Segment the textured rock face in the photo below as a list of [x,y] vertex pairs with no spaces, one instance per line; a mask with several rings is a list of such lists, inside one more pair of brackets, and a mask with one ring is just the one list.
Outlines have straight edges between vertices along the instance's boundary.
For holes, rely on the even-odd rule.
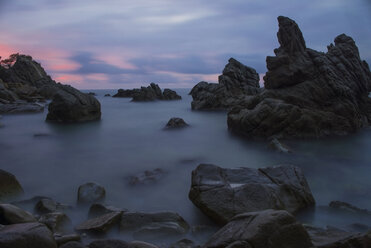
[[300,138],[347,134],[369,125],[371,120],[371,100],[368,96],[371,84],[371,74],[367,63],[361,60],[357,46],[352,38],[343,34],[336,37],[334,41],[336,45],[330,44],[327,53],[318,52],[306,47],[304,39],[298,25],[292,20],[286,17],[278,17],[279,26],[278,37],[280,47],[274,51],[277,56],[273,57],[268,56],[266,61],[268,70],[265,77],[265,90],[258,94],[234,106],[228,115],[228,126],[231,131],[249,137],[261,137],[266,138],[272,136],[289,138],[294,137]]
[[106,191],[105,191],[104,187],[101,186],[95,183],[87,183],[80,186],[79,185],[78,192],[78,196],[77,198],[78,204],[84,205],[85,204],[89,204],[93,203],[102,202],[105,200]]
[[155,83],[151,83],[148,87],[142,87],[138,89],[133,89],[129,90],[119,89],[118,92],[112,97],[132,97],[132,101],[146,101],[165,100],[180,100],[181,96],[176,93],[175,91],[168,89],[164,89],[163,93],[160,87],[156,84]]
[[56,94],[53,99],[48,108],[49,111],[46,120],[50,121],[63,122],[82,122],[86,121],[99,120],[101,116],[101,107],[99,101],[95,97],[88,94],[83,93],[70,86],[64,85],[59,85],[60,89]]
[[[295,220],[293,216],[287,212],[282,210],[266,210],[264,211],[247,213],[239,215],[234,218],[220,230],[212,236],[208,242],[202,247],[207,248],[242,247],[267,248],[308,248],[313,246],[311,242],[308,234],[303,226]],[[232,246],[228,245],[235,244]]]
[[168,122],[165,127],[166,129],[183,128],[189,126],[182,118],[174,117],[172,118],[168,121]]
[[242,100],[243,100],[246,95],[252,95],[257,93],[260,91],[259,86],[259,74],[252,68],[246,66],[231,57],[228,63],[223,70],[223,74],[219,76],[219,84],[208,83],[203,81],[194,86],[190,93],[192,96],[193,100],[191,104],[192,109],[196,110],[207,109],[227,109],[235,105]]
[[6,171],[0,169],[0,201],[3,201],[11,199],[16,197],[22,195],[24,191],[22,187],[15,176],[12,174]]
[[8,225],[0,228],[0,248],[23,248],[28,247],[57,248],[57,245],[53,237],[52,233],[45,225],[38,223],[24,223],[18,224]]
[[294,213],[299,210],[308,206],[314,205],[315,201],[304,176],[300,169],[296,167],[288,165],[258,169],[253,169],[244,167],[235,169],[226,169],[210,164],[201,164],[192,173],[192,183],[189,197],[193,203],[207,215],[215,221],[224,224],[228,222],[233,217],[241,213],[257,211],[268,209],[282,209]]

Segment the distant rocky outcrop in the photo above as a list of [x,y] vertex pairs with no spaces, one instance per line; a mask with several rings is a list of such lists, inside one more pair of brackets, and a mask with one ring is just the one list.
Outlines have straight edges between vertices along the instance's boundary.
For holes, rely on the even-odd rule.
[[228,63],[223,70],[223,74],[219,76],[219,84],[209,83],[203,81],[194,86],[190,93],[193,99],[191,105],[193,110],[209,109],[228,109],[237,104],[247,95],[252,95],[256,94],[260,91],[259,84],[259,76],[255,69],[246,66],[231,57]]
[[189,195],[190,200],[208,216],[218,223],[225,224],[236,215],[244,213],[270,209],[285,210],[294,213],[301,209],[314,205],[315,201],[305,178],[303,174],[299,168],[291,165],[286,165],[256,169],[243,167],[232,169],[223,168],[210,164],[200,164],[192,173],[192,183]]
[[371,74],[368,64],[360,59],[359,51],[352,38],[344,34],[337,36],[334,41],[335,45],[329,44],[327,54],[307,48],[301,32],[297,24],[292,20],[286,17],[278,16],[279,30],[277,34],[280,47],[274,50],[276,57],[268,56],[266,60],[268,71],[264,78],[265,89],[260,93],[234,105],[232,110],[228,114],[228,127],[232,132],[249,137],[272,137],[296,138],[319,137],[334,135],[342,135],[352,133],[359,129],[371,125],[371,100],[368,96],[371,89]]
[[156,84],[155,83],[151,83],[148,87],[142,87],[138,89],[133,89],[129,90],[119,89],[118,92],[112,97],[131,97],[133,102],[134,101],[146,101],[165,100],[180,100],[181,96],[176,93],[175,91],[168,89],[164,89],[163,93],[160,87]]
[[91,95],[82,93],[73,87],[56,83],[45,71],[41,65],[30,56],[15,54],[11,56],[14,64],[10,64],[5,67],[0,65],[0,113],[10,113],[43,112],[46,99],[54,99],[49,106],[49,113],[46,120],[62,122],[80,122],[100,119],[100,103]]

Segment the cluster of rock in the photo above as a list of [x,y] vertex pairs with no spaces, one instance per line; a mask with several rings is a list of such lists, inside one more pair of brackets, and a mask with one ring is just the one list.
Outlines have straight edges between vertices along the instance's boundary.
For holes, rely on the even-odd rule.
[[44,110],[45,102],[48,99],[54,99],[48,107],[49,113],[46,120],[61,122],[77,122],[95,120],[101,119],[100,103],[91,95],[82,93],[73,87],[56,83],[45,71],[40,64],[33,60],[31,56],[21,55],[17,55],[14,64],[8,68],[0,66],[0,113],[12,113],[35,112],[40,112]]
[[244,100],[245,96],[257,94],[261,90],[259,87],[259,76],[255,69],[246,66],[231,57],[228,63],[223,70],[223,74],[219,76],[219,84],[209,83],[203,81],[194,86],[189,94],[192,95],[193,100],[191,104],[192,109],[196,110],[211,109],[228,109],[234,106]]
[[143,87],[136,89],[127,89],[129,90],[119,89],[118,92],[112,97],[127,97],[132,98],[132,101],[145,101],[166,100],[180,100],[181,96],[179,95],[174,91],[170,89],[165,89],[162,91],[160,87],[156,84],[155,83],[151,83],[148,87]]
[[[222,108],[229,109],[228,118],[228,129],[235,133],[247,137],[303,138],[350,134],[363,127],[369,126],[371,122],[371,100],[368,96],[371,89],[371,74],[368,64],[361,60],[357,46],[352,38],[344,34],[337,36],[333,44],[329,45],[327,53],[320,52],[307,48],[302,34],[297,24],[292,20],[286,17],[278,16],[279,30],[277,34],[280,47],[274,50],[276,57],[268,56],[266,60],[268,70],[264,78],[264,89],[258,89],[258,78],[241,70],[234,60],[228,64],[219,79],[219,84],[209,84],[202,82],[196,85],[191,92],[193,98],[192,109],[207,109]],[[237,83],[233,84],[236,92],[232,94],[227,94],[227,87],[223,87],[225,74],[234,75],[229,77],[235,79]],[[254,86],[255,81],[256,90],[247,91],[243,89],[242,85]],[[251,79],[248,85],[246,78]]]

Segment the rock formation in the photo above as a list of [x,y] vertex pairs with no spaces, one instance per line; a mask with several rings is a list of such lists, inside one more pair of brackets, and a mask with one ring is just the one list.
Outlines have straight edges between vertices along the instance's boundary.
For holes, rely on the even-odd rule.
[[133,89],[129,90],[119,89],[118,92],[112,97],[131,97],[133,102],[134,101],[146,101],[165,100],[180,100],[181,96],[176,93],[175,91],[168,89],[164,89],[163,93],[160,87],[156,84],[155,83],[151,83],[148,87],[142,87],[138,89]]
[[31,56],[15,54],[14,59],[14,64],[8,68],[0,66],[0,113],[43,112],[45,99],[53,99],[53,101],[49,106],[49,112],[47,120],[62,122],[80,122],[100,119],[100,103],[91,95],[82,93],[75,88],[57,83],[48,75],[40,64],[33,60]]
[[176,129],[183,128],[189,126],[182,118],[174,117],[172,118],[168,121],[168,122],[165,127],[165,129]]
[[236,215],[243,213],[270,209],[285,210],[294,213],[303,208],[314,205],[315,202],[304,175],[298,167],[288,165],[255,169],[243,167],[234,169],[226,169],[210,164],[200,164],[192,173],[192,185],[189,193],[189,197],[193,203],[212,219],[218,223],[225,224]]
[[329,45],[327,54],[307,48],[301,32],[297,24],[292,20],[286,17],[278,16],[279,30],[277,34],[280,47],[274,50],[276,57],[268,56],[266,60],[268,71],[264,78],[265,90],[255,96],[248,98],[236,105],[228,114],[228,127],[232,132],[249,137],[261,137],[266,138],[271,136],[288,138],[295,137],[300,138],[347,134],[369,125],[371,121],[371,100],[368,96],[371,89],[371,73],[366,62],[361,60],[357,46],[352,38],[344,34],[337,36],[334,41],[336,45]]
[[193,99],[191,105],[193,110],[210,109],[227,109],[235,105],[242,100],[243,100],[246,95],[252,95],[256,94],[260,91],[259,86],[259,74],[252,68],[244,65],[238,61],[232,58],[230,58],[228,63],[223,70],[223,74],[219,76],[219,84],[209,83],[203,81],[194,86],[190,93]]

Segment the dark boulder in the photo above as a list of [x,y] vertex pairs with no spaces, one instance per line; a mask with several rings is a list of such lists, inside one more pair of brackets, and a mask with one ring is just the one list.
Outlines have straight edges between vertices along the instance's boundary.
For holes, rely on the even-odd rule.
[[75,230],[80,232],[99,233],[105,233],[107,232],[116,226],[118,227],[118,224],[120,220],[122,213],[123,212],[111,212],[85,221],[79,224],[75,229]]
[[332,135],[343,135],[352,133],[363,127],[369,126],[371,119],[371,100],[368,96],[371,89],[371,73],[366,62],[361,60],[357,46],[352,38],[344,34],[335,37],[335,45],[328,46],[328,53],[323,53],[307,48],[301,32],[297,24],[289,18],[278,16],[279,30],[277,35],[280,47],[274,51],[276,56],[268,56],[266,61],[268,70],[264,78],[265,89],[260,93],[237,104],[233,108],[228,114],[228,128],[233,132],[243,136],[267,138],[273,136],[280,138],[299,138],[320,137]]
[[36,220],[34,216],[30,213],[13,205],[9,204],[0,204],[0,224],[5,224],[5,225],[22,223],[35,222],[36,222]]
[[64,122],[81,122],[88,121],[99,120],[101,116],[101,107],[99,101],[93,96],[85,94],[70,86],[66,85],[59,85],[60,90],[56,93],[52,101],[49,105],[48,110],[48,114],[46,118],[47,121]]
[[106,205],[98,203],[95,203],[90,206],[88,214],[89,219],[90,219],[101,216],[108,213],[117,212],[125,212],[128,210],[119,208],[112,206]]
[[294,213],[301,209],[314,205],[315,202],[307,182],[301,170],[297,167],[289,165],[285,165],[256,169],[248,168],[244,167],[233,169],[222,168],[215,165],[207,164],[200,164],[192,173],[192,183],[189,195],[190,200],[207,215],[215,221],[224,224],[236,215],[241,213],[272,209],[285,210]]
[[242,101],[247,96],[256,94],[260,91],[259,86],[259,74],[252,68],[244,65],[238,61],[232,58],[230,58],[228,63],[223,70],[223,74],[219,76],[219,84],[209,83],[203,81],[194,86],[190,93],[192,96],[193,100],[191,104],[192,109],[196,110],[207,109],[228,109]]
[[30,223],[14,224],[0,227],[0,248],[23,248],[27,247],[57,248],[57,245],[54,239],[51,231],[43,224],[34,222],[35,223]]
[[6,171],[0,169],[0,201],[5,201],[13,199],[23,194],[24,192],[22,187],[15,176],[12,174]]
[[71,231],[72,231],[72,223],[70,219],[66,214],[59,212],[55,212],[51,213],[48,213],[43,215],[39,218],[39,222],[44,224],[54,233],[67,233]]
[[227,247],[262,248],[306,248],[313,247],[308,234],[302,224],[298,223],[294,217],[286,211],[282,210],[266,210],[264,211],[245,213],[235,217],[227,224],[210,238],[210,239],[202,248],[223,248]]
[[106,193],[105,188],[98,184],[90,182],[79,186],[77,200],[78,204],[83,205],[95,203],[104,202]]
[[165,129],[174,129],[183,128],[189,126],[182,118],[174,117],[172,118],[168,121],[168,122],[165,127]]

